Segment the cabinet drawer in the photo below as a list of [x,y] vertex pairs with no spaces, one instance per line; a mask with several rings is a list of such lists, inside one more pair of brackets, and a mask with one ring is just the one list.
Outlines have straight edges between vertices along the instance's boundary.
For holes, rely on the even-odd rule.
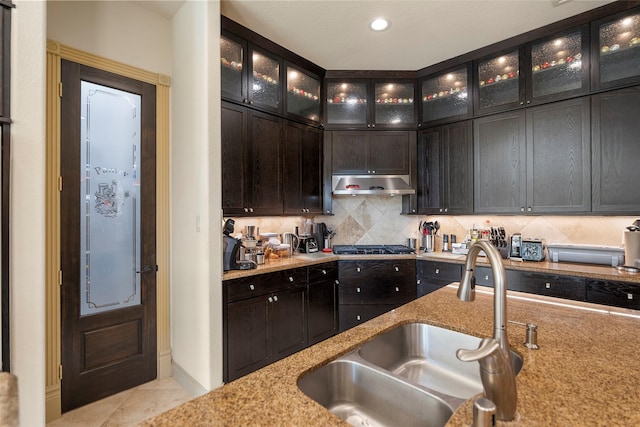
[[352,261],[339,261],[339,275],[341,282],[345,279],[374,279],[377,281],[384,281],[402,278],[415,278],[415,261],[410,259],[404,259],[400,260],[386,260],[376,261],[372,260]]
[[330,279],[333,280],[337,279],[338,275],[338,267],[337,262],[332,262],[330,263],[326,263],[314,265],[308,267],[308,281],[311,285],[311,283],[322,282]]
[[587,302],[633,309],[640,309],[640,284],[599,280],[587,280],[586,291],[586,298]]
[[422,279],[423,278],[450,281],[450,282],[459,281],[461,277],[462,267],[460,264],[448,263],[437,261],[433,261],[417,260],[417,276]]
[[340,305],[339,314],[340,333],[344,331],[367,321],[387,312],[390,311],[398,306],[397,304],[386,304],[364,305],[351,305],[348,304],[344,305]]
[[394,303],[403,304],[416,298],[416,286],[414,282],[393,284],[375,281],[355,285],[345,285],[341,282],[339,289],[339,300],[341,304],[383,304]]
[[[478,285],[492,287],[494,286],[493,281],[493,273],[490,267],[480,267],[476,266],[475,270],[476,284]],[[509,286],[509,281],[508,284]]]
[[511,270],[507,270],[507,286],[509,290],[525,292],[554,297],[570,299],[580,301],[584,301],[586,296],[586,290],[585,279],[576,277],[543,274],[526,272]]
[[224,282],[226,289],[227,302],[236,301],[272,292],[297,286],[304,286],[307,282],[307,273],[306,268],[298,268],[294,269],[286,270],[225,281]]

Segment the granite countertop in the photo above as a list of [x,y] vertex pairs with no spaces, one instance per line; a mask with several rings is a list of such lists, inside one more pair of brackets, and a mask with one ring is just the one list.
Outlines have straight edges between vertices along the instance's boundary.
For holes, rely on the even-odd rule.
[[[341,255],[320,252],[312,254],[297,254],[291,257],[269,260],[255,269],[249,270],[237,270],[225,272],[222,280],[228,280],[266,273],[338,260],[361,260],[370,259],[374,260],[391,259],[419,259],[464,264],[467,255],[460,255],[443,252],[422,253],[414,255]],[[506,269],[565,275],[607,280],[615,280],[636,283],[640,283],[640,274],[621,272],[614,267],[602,265],[561,262],[554,263],[550,261],[535,262],[513,261],[506,258],[503,262]],[[477,265],[489,265],[482,256],[477,258]]]
[[[640,412],[637,405],[640,400],[640,366],[638,362],[640,318],[617,314],[640,314],[636,311],[605,307],[602,311],[587,310],[594,305],[576,303],[574,308],[550,303],[562,301],[528,295],[526,300],[518,299],[519,293],[509,292],[507,318],[513,321],[537,323],[539,350],[529,350],[524,346],[525,328],[509,324],[508,335],[511,347],[524,358],[524,366],[517,377],[518,399],[516,419],[509,423],[498,422],[499,426],[597,425],[608,426],[640,425]],[[478,287],[476,301],[469,303],[458,301],[455,288],[447,287],[441,289],[230,383],[144,422],[145,426],[277,425],[306,426],[348,425],[302,393],[296,385],[299,377],[358,347],[364,342],[398,325],[413,322],[423,322],[481,337],[492,336],[493,318],[493,299],[488,288]],[[469,426],[472,420],[471,399],[457,410],[447,425],[451,427]]]

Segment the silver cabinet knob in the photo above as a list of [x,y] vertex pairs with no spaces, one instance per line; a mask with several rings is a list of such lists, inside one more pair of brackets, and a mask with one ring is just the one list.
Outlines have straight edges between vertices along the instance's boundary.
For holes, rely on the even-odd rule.
[[359,315],[357,315],[356,318],[356,320],[360,321],[361,320],[361,316]]
[[361,272],[361,268],[359,267],[357,267],[356,271],[359,272]]
[[278,297],[276,296],[273,297],[274,301],[278,302],[276,301],[278,301]]
[[395,266],[395,271],[398,272],[399,272],[399,267],[397,266]]
[[399,292],[399,287],[395,287],[395,291],[398,292]]
[[255,290],[255,287],[252,283],[251,285],[250,283],[249,288],[251,291]]
[[290,276],[289,279],[290,282],[293,282],[294,280],[294,278]]
[[271,304],[273,302],[273,298],[271,297],[269,297],[268,300]]
[[436,268],[435,270],[435,274],[439,274],[440,272],[439,268]]
[[545,288],[548,289],[552,288],[551,287],[551,284],[548,282],[545,283]]
[[359,293],[361,292],[361,290],[358,286],[358,288],[356,288],[356,292]]
[[327,273],[327,271],[323,269],[322,272],[323,275],[326,275]]

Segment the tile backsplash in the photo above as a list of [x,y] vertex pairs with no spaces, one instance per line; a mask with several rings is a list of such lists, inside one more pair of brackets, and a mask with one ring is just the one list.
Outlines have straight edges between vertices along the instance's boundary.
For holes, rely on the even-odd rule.
[[[419,234],[418,227],[422,221],[439,221],[440,230],[436,239],[436,251],[442,250],[442,234],[455,234],[458,241],[464,240],[467,231],[475,225],[482,228],[503,226],[509,235],[520,231],[525,238],[543,238],[548,243],[566,243],[611,246],[621,246],[623,230],[635,220],[638,216],[544,216],[474,215],[452,216],[401,215],[402,197],[376,196],[333,196],[333,216],[317,216],[312,219],[316,222],[323,222],[336,233],[331,244],[407,244],[407,238],[417,238]],[[301,233],[307,217],[259,217],[257,218],[236,218],[236,233],[243,232],[246,225],[257,225],[261,232],[272,232],[281,233],[295,230],[297,225]]]

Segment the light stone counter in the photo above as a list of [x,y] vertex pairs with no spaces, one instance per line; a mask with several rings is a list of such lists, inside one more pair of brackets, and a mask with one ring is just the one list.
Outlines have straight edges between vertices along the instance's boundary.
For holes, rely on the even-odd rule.
[[[249,270],[236,270],[225,272],[222,280],[228,280],[288,269],[300,267],[338,260],[358,260],[419,259],[464,264],[466,256],[440,252],[422,253],[415,255],[339,255],[319,252],[312,254],[297,254],[291,257],[268,260],[265,264],[259,266],[255,269]],[[614,267],[599,265],[571,263],[564,262],[554,263],[549,261],[537,262],[528,262],[512,261],[507,259],[502,261],[506,269],[510,269],[526,271],[583,277],[597,279],[626,281],[640,284],[640,274],[636,274],[620,272]],[[479,257],[476,265],[488,265],[483,257]]]
[[[513,321],[537,323],[539,350],[529,350],[523,345],[525,329],[509,323],[508,334],[512,348],[524,358],[524,367],[517,377],[518,397],[516,422],[497,424],[525,426],[640,426],[640,365],[638,361],[640,350],[640,318],[612,314],[613,308],[607,307],[602,311],[584,310],[590,305],[580,304],[583,308],[565,307],[545,302],[566,302],[547,298],[536,301],[534,296],[509,292],[507,318]],[[493,306],[492,296],[483,293],[489,289],[479,287],[475,302],[469,303],[459,302],[454,288],[446,287],[228,384],[145,422],[144,426],[326,426],[347,424],[302,393],[296,385],[299,377],[358,347],[364,342],[398,325],[417,321],[452,329],[479,337],[492,336]],[[471,398],[449,420],[448,427],[470,426],[471,422]],[[629,310],[617,310],[621,312],[640,314]],[[527,301],[517,298],[526,295]]]

